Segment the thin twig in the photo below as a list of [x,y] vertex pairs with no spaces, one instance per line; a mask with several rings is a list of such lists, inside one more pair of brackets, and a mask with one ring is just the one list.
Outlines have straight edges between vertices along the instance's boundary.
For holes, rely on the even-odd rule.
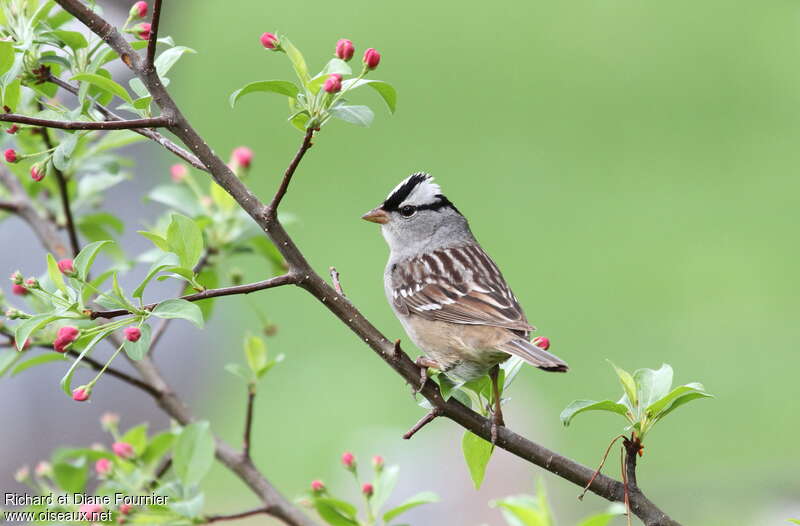
[[[80,250],[80,244],[75,223],[72,212],[66,178],[64,173],[59,169],[54,166],[54,173],[57,181],[62,207],[66,222],[67,231],[73,254],[76,258]],[[50,136],[48,128],[41,128],[41,134],[46,147],[50,151],[54,146]]]
[[160,18],[162,4],[162,0],[155,0],[154,2],[153,13],[151,21],[151,29],[147,48],[146,63],[146,68],[154,68],[154,62],[159,30]]
[[261,507],[254,509],[237,513],[225,515],[211,515],[205,517],[205,524],[216,522],[235,520],[250,517],[255,515],[271,513],[268,507]]
[[247,401],[245,423],[243,439],[243,448],[242,453],[245,458],[250,458],[250,454],[251,438],[254,404],[256,392],[255,385],[249,384],[247,391]]
[[[141,128],[130,130],[153,141],[164,147],[168,151],[179,157],[196,168],[203,171],[208,171],[205,165],[195,156],[168,139],[164,135],[154,130],[147,128]],[[94,107],[109,121],[125,121],[122,117],[115,113],[105,106],[94,100]],[[78,95],[78,88],[64,81],[57,77],[50,75],[47,80],[53,83],[76,96]]]
[[412,438],[415,434],[425,426],[431,422],[437,417],[441,415],[441,411],[438,407],[434,407],[424,416],[407,432],[403,435],[403,439],[407,440]]
[[[192,302],[212,298],[232,295],[247,294],[258,291],[282,286],[292,284],[296,282],[295,276],[289,274],[285,274],[258,282],[235,286],[213,289],[208,289],[204,291],[192,294],[181,296],[180,299]],[[107,319],[132,314],[129,310],[123,309],[99,311],[92,311],[90,315],[91,319],[103,318]],[[161,302],[148,304],[143,307],[144,310],[153,310]]]
[[43,119],[15,114],[3,113],[0,116],[0,121],[5,122],[10,122],[41,127],[71,130],[113,130],[166,127],[171,124],[170,120],[164,116],[140,119],[132,119],[117,121],[62,121]]
[[[158,395],[157,391],[149,384],[124,372],[109,366],[105,371],[105,373],[122,381],[145,391],[154,396]],[[97,371],[101,370],[105,364],[96,360],[89,356],[84,356],[82,361],[88,365],[94,370]],[[66,352],[71,356],[78,357],[80,353],[71,349]]]
[[578,500],[583,500],[585,495],[592,483],[595,479],[600,473],[604,465],[612,447],[620,438],[625,439],[625,435],[617,435],[609,444],[603,456],[602,457],[601,462],[579,496],[578,495]]
[[315,131],[313,128],[307,130],[300,147],[284,173],[284,176],[273,198],[267,208],[267,218],[272,219],[277,217],[277,209],[286,193],[292,178],[300,162],[307,151],[311,148],[313,135]]

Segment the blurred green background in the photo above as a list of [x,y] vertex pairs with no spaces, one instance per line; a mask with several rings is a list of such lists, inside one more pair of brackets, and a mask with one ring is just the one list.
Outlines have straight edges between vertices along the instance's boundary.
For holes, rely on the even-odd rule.
[[[688,406],[655,427],[640,465],[640,484],[656,503],[686,525],[780,524],[798,510],[798,315],[797,240],[800,140],[800,4],[776,0],[758,2],[605,0],[480,2],[271,2],[240,0],[226,2],[166,2],[164,31],[200,53],[183,59],[174,71],[172,88],[185,113],[221,155],[243,143],[257,152],[250,184],[263,199],[271,194],[302,136],[285,122],[285,100],[269,95],[246,97],[234,111],[226,104],[229,93],[251,80],[292,78],[285,56],[265,52],[258,42],[261,32],[277,30],[290,36],[316,71],[330,57],[337,38],[352,38],[359,54],[375,46],[384,58],[374,77],[393,82],[400,94],[398,112],[391,118],[374,92],[358,93],[353,99],[376,108],[376,123],[366,131],[337,121],[324,129],[299,171],[283,207],[301,218],[290,230],[318,272],[336,265],[349,298],[390,337],[404,337],[383,296],[381,273],[388,252],[377,228],[358,219],[410,171],[429,170],[469,220],[477,237],[501,267],[532,321],[573,368],[568,375],[549,375],[527,368],[510,393],[507,420],[515,430],[587,465],[596,466],[609,439],[621,430],[622,419],[590,414],[564,430],[557,415],[573,398],[615,398],[620,391],[606,358],[628,369],[672,364],[678,382],[701,381],[717,398]],[[363,459],[377,452],[403,465],[398,499],[428,488],[442,493],[443,503],[415,516],[414,524],[501,524],[500,515],[485,504],[494,497],[530,491],[537,476],[544,479],[563,525],[604,506],[597,497],[578,503],[576,487],[501,453],[491,461],[483,490],[472,491],[460,454],[460,431],[454,424],[440,420],[406,443],[399,436],[422,414],[401,380],[310,296],[283,288],[249,298],[281,327],[270,348],[288,357],[267,379],[257,406],[256,461],[287,495],[299,495],[316,476],[338,489],[347,483],[337,458],[347,448]],[[250,302],[227,298],[217,303],[215,342],[201,351],[208,388],[200,409],[223,435],[238,441],[243,399],[240,384],[217,366],[239,356],[242,333],[259,328]],[[210,507],[234,508],[254,499],[220,469],[211,484]],[[264,270],[250,265],[247,278],[262,279]],[[618,476],[617,462],[609,462],[608,474]]]

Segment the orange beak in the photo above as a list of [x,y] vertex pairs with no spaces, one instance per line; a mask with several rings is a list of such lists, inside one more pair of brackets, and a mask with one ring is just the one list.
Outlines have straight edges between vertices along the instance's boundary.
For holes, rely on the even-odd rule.
[[361,216],[361,218],[367,221],[380,224],[386,224],[389,220],[389,216],[386,211],[380,208],[376,208],[372,210]]

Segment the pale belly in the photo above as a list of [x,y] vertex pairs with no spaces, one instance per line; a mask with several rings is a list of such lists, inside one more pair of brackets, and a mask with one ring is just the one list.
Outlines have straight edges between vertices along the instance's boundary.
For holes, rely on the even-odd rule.
[[458,325],[444,322],[426,320],[415,316],[398,316],[412,342],[428,357],[441,365],[442,371],[452,378],[461,381],[469,381],[486,375],[492,367],[508,359],[510,354],[492,348],[492,344],[509,336],[509,332],[505,329],[485,326]]

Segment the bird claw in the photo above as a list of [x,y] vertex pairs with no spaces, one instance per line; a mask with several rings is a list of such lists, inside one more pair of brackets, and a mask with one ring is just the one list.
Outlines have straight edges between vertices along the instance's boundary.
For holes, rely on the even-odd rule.
[[440,369],[440,365],[436,362],[428,358],[420,356],[416,359],[415,364],[420,368],[419,386],[413,389],[414,395],[419,394],[423,389],[428,378],[427,373],[427,369],[431,367],[434,368]]

